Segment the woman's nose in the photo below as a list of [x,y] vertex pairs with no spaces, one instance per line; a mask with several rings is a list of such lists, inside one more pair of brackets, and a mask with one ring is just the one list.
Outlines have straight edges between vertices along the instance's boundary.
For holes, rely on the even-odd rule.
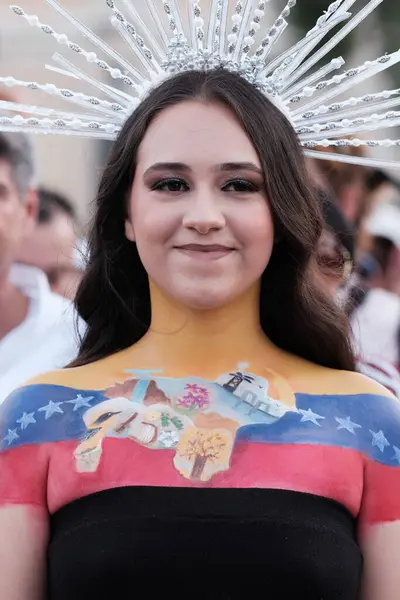
[[183,226],[189,229],[194,229],[199,233],[204,235],[213,230],[218,230],[223,228],[226,224],[225,217],[216,200],[205,194],[199,194],[193,201],[188,203],[188,208],[183,218]]

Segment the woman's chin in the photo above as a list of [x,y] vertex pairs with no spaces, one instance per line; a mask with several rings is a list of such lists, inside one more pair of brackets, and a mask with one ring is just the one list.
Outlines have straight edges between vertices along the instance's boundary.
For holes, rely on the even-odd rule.
[[186,292],[181,294],[177,294],[175,297],[178,302],[188,308],[194,310],[214,310],[219,309],[233,300],[232,295],[222,291],[212,290],[213,291],[200,289],[193,292]]

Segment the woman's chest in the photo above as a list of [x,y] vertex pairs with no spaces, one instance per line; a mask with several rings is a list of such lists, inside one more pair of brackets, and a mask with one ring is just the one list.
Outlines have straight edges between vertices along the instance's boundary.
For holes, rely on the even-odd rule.
[[48,479],[48,503],[51,513],[79,497],[114,487],[135,486],[139,487],[287,489],[335,499],[357,516],[363,491],[363,448],[371,435],[360,422],[354,407],[342,397],[295,395],[288,401],[285,389],[280,395],[279,387],[251,373],[239,371],[223,375],[215,383],[199,379],[169,379],[146,373],[141,373],[100,393],[71,390],[67,399],[65,388],[59,406],[63,411],[63,417],[54,413],[54,424],[64,429],[57,444],[52,445]]

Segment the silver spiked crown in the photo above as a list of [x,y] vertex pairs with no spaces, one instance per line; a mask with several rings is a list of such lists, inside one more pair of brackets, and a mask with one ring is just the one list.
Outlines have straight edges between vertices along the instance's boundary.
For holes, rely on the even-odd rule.
[[[0,101],[0,130],[50,134],[76,135],[111,140],[116,138],[123,124],[151,89],[175,74],[191,70],[205,71],[221,68],[237,73],[269,97],[289,118],[307,155],[316,158],[340,160],[369,166],[400,167],[400,163],[383,159],[355,156],[326,151],[330,148],[400,146],[400,139],[373,139],[369,135],[378,130],[400,126],[400,111],[393,110],[400,105],[400,88],[339,100],[345,93],[400,61],[400,50],[347,70],[343,69],[345,62],[341,56],[314,68],[384,0],[371,0],[353,16],[349,10],[358,0],[337,0],[330,5],[303,39],[276,55],[277,44],[288,25],[288,19],[298,0],[289,0],[280,14],[268,26],[266,13],[270,0],[238,0],[232,4],[227,0],[185,0],[186,11],[182,11],[176,0],[141,0],[147,16],[140,15],[133,0],[104,0],[110,11],[110,23],[125,42],[130,53],[124,56],[89,29],[55,0],[44,1],[60,14],[105,57],[101,59],[95,51],[87,50],[39,20],[38,16],[26,14],[20,6],[10,5],[14,13],[55,40],[69,52],[71,60],[58,53],[53,56],[54,65],[46,67],[94,88],[96,96],[51,84],[17,80],[13,77],[0,77],[0,83],[11,88],[20,86],[61,98],[71,105],[67,111],[6,101]],[[98,68],[98,79],[85,71],[85,61]],[[110,80],[105,84],[105,73]]]

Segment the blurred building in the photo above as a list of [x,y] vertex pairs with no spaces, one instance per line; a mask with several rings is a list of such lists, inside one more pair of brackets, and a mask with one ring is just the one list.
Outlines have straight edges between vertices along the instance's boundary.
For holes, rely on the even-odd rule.
[[[71,136],[47,136],[39,135],[34,137],[38,161],[38,180],[50,188],[61,191],[76,202],[78,212],[85,220],[88,204],[93,198],[97,183],[97,177],[101,169],[108,145],[98,140],[89,140]],[[18,79],[43,83],[51,82],[62,87],[95,94],[97,90],[84,89],[78,82],[45,69],[44,64],[51,64],[51,56],[57,52],[87,69],[88,65],[84,59],[73,53],[67,48],[59,45],[52,37],[29,25],[25,20],[15,15],[8,7],[8,3],[2,2],[0,6],[0,75],[5,76],[11,75]],[[82,2],[75,0],[69,0],[64,5],[82,21],[101,35],[112,32],[109,22],[110,11],[105,2],[98,0],[86,0]],[[93,46],[75,31],[69,23],[43,2],[32,0],[25,0],[21,4],[27,14],[39,14],[41,22],[48,24],[61,33],[65,33],[74,41],[91,50]],[[10,88],[0,85],[0,94],[12,94],[17,101],[34,105],[49,102],[52,107],[64,110],[77,110],[84,113],[84,109],[39,92],[20,87]]]

